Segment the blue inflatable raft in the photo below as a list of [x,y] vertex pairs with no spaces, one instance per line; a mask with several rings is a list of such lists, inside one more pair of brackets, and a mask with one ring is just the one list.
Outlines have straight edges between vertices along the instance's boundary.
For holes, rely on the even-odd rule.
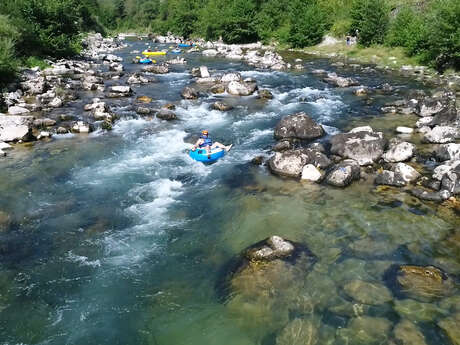
[[177,47],[186,48],[193,47],[193,44],[185,44],[181,43],[177,45],[179,46]]
[[189,156],[194,160],[206,163],[210,163],[215,162],[219,159],[225,155],[225,150],[218,148],[216,148],[212,150],[209,156],[208,153],[206,149],[197,149],[194,151],[190,150]]
[[144,64],[151,64],[153,61],[149,59],[141,59],[140,58],[139,63]]
[[171,53],[176,54],[180,54],[182,51],[179,49],[175,49],[171,51]]

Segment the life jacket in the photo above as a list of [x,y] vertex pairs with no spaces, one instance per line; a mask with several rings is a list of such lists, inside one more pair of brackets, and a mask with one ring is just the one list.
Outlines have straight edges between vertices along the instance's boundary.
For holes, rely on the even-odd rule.
[[202,144],[199,145],[200,149],[201,148],[209,146],[212,146],[212,139],[209,139],[211,138],[205,136],[201,136],[201,140],[202,139],[204,140]]

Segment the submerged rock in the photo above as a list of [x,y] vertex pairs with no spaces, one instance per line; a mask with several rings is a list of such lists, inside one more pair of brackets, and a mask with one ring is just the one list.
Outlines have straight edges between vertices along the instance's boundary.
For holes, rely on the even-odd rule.
[[309,140],[313,140],[324,136],[325,132],[322,126],[318,124],[309,116],[305,113],[302,112],[291,115],[285,117],[280,120],[276,126],[274,134],[276,139],[290,139]]
[[412,299],[394,299],[394,309],[400,317],[416,322],[431,322],[448,313],[439,307],[435,304],[431,303],[425,303]]
[[370,305],[376,305],[383,304],[392,300],[392,296],[390,291],[384,286],[377,283],[366,282],[361,280],[354,280],[344,285],[344,292],[358,302]]
[[383,344],[388,339],[391,328],[391,323],[387,319],[367,316],[363,316],[358,318],[353,318],[346,327],[338,330],[338,337],[347,344],[360,345],[372,345]]
[[396,326],[393,331],[394,332],[394,336],[398,344],[405,345],[426,345],[425,338],[421,331],[419,330],[415,324],[410,321],[406,320],[401,320]]
[[460,327],[459,329],[460,321],[460,313],[457,313],[452,316],[444,319],[438,322],[438,326],[444,331],[452,343],[452,344],[456,345],[460,345]]
[[452,280],[442,271],[438,268],[431,266],[424,266],[402,265],[396,270],[396,281],[401,292],[413,298],[430,299],[443,297],[452,293],[454,286]]
[[312,320],[306,319],[301,319],[297,318],[288,323],[288,324],[279,334],[276,339],[276,345],[315,345],[318,341],[318,331],[319,325],[315,324]]

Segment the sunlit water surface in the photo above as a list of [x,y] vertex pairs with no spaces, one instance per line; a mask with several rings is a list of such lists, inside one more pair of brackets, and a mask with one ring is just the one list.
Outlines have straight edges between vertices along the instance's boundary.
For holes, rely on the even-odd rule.
[[[158,105],[174,102],[179,121],[169,122],[137,118],[132,110],[133,99],[112,101],[113,109],[128,117],[117,122],[112,132],[97,132],[87,136],[56,136],[54,140],[16,149],[8,158],[0,160],[0,210],[9,215],[8,225],[0,234],[0,344],[153,344],[158,345],[285,344],[279,334],[292,319],[306,317],[297,311],[308,305],[308,319],[314,321],[319,344],[360,343],[345,331],[356,316],[367,315],[388,320],[391,327],[404,317],[419,322],[428,344],[451,344],[436,323],[451,313],[440,301],[424,303],[396,298],[382,305],[364,306],[364,312],[353,312],[353,301],[343,293],[343,286],[351,280],[359,279],[385,286],[384,273],[392,264],[403,263],[439,266],[452,275],[460,273],[459,252],[445,250],[443,240],[456,229],[455,219],[440,216],[437,205],[423,204],[399,190],[379,191],[367,182],[356,183],[345,190],[272,177],[265,167],[253,166],[251,158],[268,154],[273,143],[273,128],[281,116],[304,110],[325,126],[329,135],[369,121],[385,124],[378,115],[380,106],[404,95],[417,85],[409,80],[378,73],[356,73],[352,70],[340,70],[340,74],[356,76],[364,85],[376,86],[388,81],[398,89],[393,95],[376,95],[370,103],[353,95],[351,90],[332,89],[309,71],[314,68],[336,69],[325,60],[305,61],[306,70],[298,73],[257,71],[241,63],[188,54],[188,66],[174,66],[171,74],[156,76],[158,82],[134,88],[137,95],[150,95]],[[318,258],[310,272],[297,271],[284,279],[290,284],[278,285],[264,298],[254,301],[217,287],[225,275],[226,264],[248,246],[274,234],[305,244]],[[208,95],[196,101],[181,101],[180,90],[193,81],[188,69],[206,64],[212,72],[241,71],[243,76],[255,78],[261,88],[270,89],[275,98],[265,103],[253,97],[238,98],[227,95]],[[206,127],[217,141],[235,144],[230,153],[215,164],[206,166],[191,160],[187,154],[191,138]],[[144,42],[130,42],[128,48],[120,52],[130,73],[141,67],[129,64],[132,49],[143,49]],[[210,110],[210,103],[222,98],[236,106],[229,113]],[[65,111],[79,113],[90,95],[86,94]]]

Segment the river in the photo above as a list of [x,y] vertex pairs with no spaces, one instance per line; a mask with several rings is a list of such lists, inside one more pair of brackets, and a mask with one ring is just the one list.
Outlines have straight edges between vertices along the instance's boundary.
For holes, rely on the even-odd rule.
[[[402,191],[394,189],[380,191],[368,182],[355,183],[344,190],[272,176],[265,166],[256,166],[250,162],[255,156],[268,155],[274,142],[273,129],[282,116],[304,110],[324,126],[329,135],[367,123],[386,132],[398,125],[414,121],[409,115],[389,122],[378,110],[386,102],[404,97],[413,89],[425,87],[406,78],[373,70],[366,72],[349,67],[338,70],[341,75],[352,75],[364,85],[375,87],[387,82],[398,90],[390,95],[377,94],[369,101],[354,95],[350,89],[333,89],[309,71],[316,68],[337,71],[329,60],[305,58],[305,71],[289,72],[257,71],[243,63],[186,53],[187,66],[174,66],[169,74],[155,76],[157,82],[133,88],[137,96],[148,95],[158,104],[174,103],[179,120],[172,122],[139,118],[132,110],[132,99],[110,100],[112,108],[123,116],[110,132],[97,131],[89,135],[56,135],[52,141],[20,146],[8,157],[0,160],[0,211],[9,215],[8,227],[0,233],[0,344],[83,344],[216,345],[220,344],[257,345],[282,344],[278,334],[293,316],[285,302],[293,293],[308,296],[314,305],[318,344],[358,344],[344,332],[355,316],[336,311],[354,304],[342,289],[346,282],[358,279],[385,285],[383,274],[392,265],[402,263],[439,266],[454,275],[460,273],[459,253],[446,250],[443,241],[459,224],[440,214],[438,205],[421,202]],[[312,269],[299,291],[286,288],[261,301],[243,300],[232,294],[225,295],[217,287],[226,263],[248,246],[275,234],[307,246],[319,260]],[[401,318],[418,322],[428,344],[451,344],[438,325],[439,319],[450,316],[451,308],[440,301],[423,302],[401,298],[395,294],[386,304],[365,306],[363,314],[389,322],[385,337],[392,338],[391,330]],[[259,86],[273,92],[274,100],[262,101],[253,96],[239,98],[226,95],[208,95],[195,101],[181,100],[180,91],[193,80],[188,70],[205,64],[213,73],[235,71],[257,80]],[[213,138],[225,144],[233,143],[233,149],[214,165],[204,165],[190,159],[186,153],[194,137],[205,127]],[[131,51],[144,49],[145,42],[134,41],[116,54],[122,56],[127,73],[142,67],[130,63]],[[223,112],[209,109],[212,102],[224,99],[235,106],[234,110]],[[88,100],[89,93],[60,111],[79,112]]]

